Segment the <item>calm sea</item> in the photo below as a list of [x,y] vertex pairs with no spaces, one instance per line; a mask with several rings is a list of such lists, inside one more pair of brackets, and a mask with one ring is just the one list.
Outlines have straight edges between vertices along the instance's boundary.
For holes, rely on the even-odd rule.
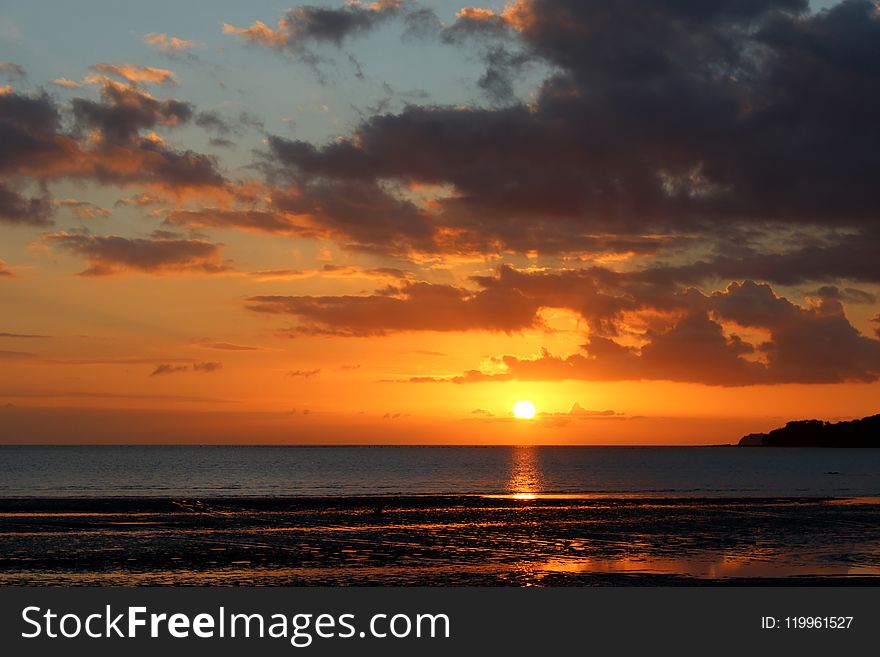
[[431,447],[397,446],[357,447],[149,446],[0,446],[0,497],[62,497],[151,496],[162,497],[414,495],[425,494],[572,494],[706,497],[815,496],[880,496],[880,450],[739,448],[731,447]]

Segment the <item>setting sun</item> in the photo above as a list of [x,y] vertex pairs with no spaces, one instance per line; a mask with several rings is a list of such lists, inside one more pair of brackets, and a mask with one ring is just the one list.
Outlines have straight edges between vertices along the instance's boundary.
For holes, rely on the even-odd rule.
[[513,408],[514,417],[521,419],[530,419],[534,418],[536,411],[535,406],[529,401],[522,400],[516,403]]

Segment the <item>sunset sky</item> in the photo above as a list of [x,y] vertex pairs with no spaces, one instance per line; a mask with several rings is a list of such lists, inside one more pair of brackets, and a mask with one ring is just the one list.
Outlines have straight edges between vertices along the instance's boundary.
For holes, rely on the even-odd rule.
[[[683,444],[729,442],[791,419],[860,417],[878,412],[880,396],[880,9],[871,1],[741,0],[522,0],[471,6],[449,1],[285,2],[79,0],[74,3],[6,2],[0,12],[0,442],[98,442]],[[515,419],[511,408],[521,399],[535,403],[535,419]]]

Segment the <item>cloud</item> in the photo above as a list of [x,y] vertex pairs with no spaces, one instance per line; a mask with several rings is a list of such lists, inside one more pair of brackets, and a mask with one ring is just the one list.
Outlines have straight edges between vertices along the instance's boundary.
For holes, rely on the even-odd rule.
[[[44,362],[56,365],[72,366],[83,365],[127,365],[154,364],[158,359],[154,357],[147,357],[135,356],[133,357],[99,358],[83,358],[45,359]],[[197,362],[193,358],[163,358],[162,361],[166,363],[190,363]]]
[[190,370],[189,366],[184,365],[178,366],[167,364],[158,364],[150,375],[151,376],[155,376],[171,374],[188,371]]
[[133,83],[149,83],[167,85],[179,84],[173,72],[167,69],[129,64],[113,64],[99,63],[89,67],[96,72],[105,75],[112,75],[126,80]]
[[61,157],[65,154],[65,147],[56,138],[60,124],[60,115],[53,101],[46,95],[32,96],[11,93],[0,95],[0,172],[6,174],[29,173],[52,158]]
[[322,371],[319,369],[314,369],[312,370],[295,370],[287,372],[287,376],[294,377],[310,378],[318,375]]
[[[762,0],[722,3],[658,3],[652,0],[626,0],[612,4],[579,0],[522,0],[500,14],[474,10],[459,16],[460,30],[483,34],[493,24],[509,55],[526,56],[551,68],[532,102],[498,108],[409,105],[400,112],[368,116],[347,135],[322,145],[271,136],[270,160],[301,192],[296,205],[337,239],[361,247],[391,251],[569,253],[614,251],[602,236],[657,248],[646,237],[699,234],[708,242],[737,226],[835,226],[863,236],[875,224],[878,193],[872,174],[880,144],[873,118],[880,109],[877,95],[880,25],[873,2],[854,0],[811,14],[805,0]],[[407,188],[414,183],[447,187],[450,193],[434,200],[430,212],[413,204]],[[354,213],[331,200],[348,198],[352,190],[371,195],[373,212]]]
[[215,111],[203,111],[198,114],[196,118],[196,124],[203,128],[216,132],[222,135],[228,135],[233,131],[233,127]]
[[0,360],[29,360],[37,358],[37,355],[29,352],[12,351],[4,350],[0,350]]
[[72,133],[62,129],[62,112],[49,95],[0,94],[0,175],[21,176],[40,182],[66,178],[93,181],[100,184],[131,185],[137,184],[179,198],[197,196],[229,199],[235,193],[220,172],[215,158],[188,150],[175,150],[153,133],[142,135],[141,131],[160,127],[171,128],[187,122],[193,113],[189,104],[174,100],[159,101],[137,87],[122,85],[108,80],[103,83],[101,101],[75,97],[71,103],[71,112],[76,128]]
[[[581,352],[564,357],[556,356],[545,350],[532,359],[506,355],[496,359],[501,371],[472,370],[450,380],[456,383],[519,380],[666,380],[728,386],[787,383],[832,383],[848,381],[875,381],[880,379],[880,341],[860,334],[848,321],[839,302],[825,299],[815,306],[803,308],[775,295],[768,285],[748,282],[730,284],[726,290],[707,296],[692,290],[687,292],[689,309],[664,329],[647,328],[642,335],[643,343],[640,347],[625,345],[607,337],[589,336]],[[754,344],[725,329],[726,322],[747,329],[760,329],[767,334],[768,340]]]
[[522,299],[517,293],[506,290],[485,290],[475,293],[451,286],[425,283],[407,282],[398,287],[390,286],[379,293],[368,296],[255,296],[247,299],[247,308],[259,313],[290,315],[300,318],[305,324],[297,329],[307,334],[336,334],[356,336],[375,335],[399,331],[448,331],[485,330],[515,331],[536,325],[539,302]]
[[165,54],[178,54],[191,49],[198,47],[198,43],[194,41],[171,36],[165,33],[159,33],[151,32],[144,36],[143,40],[147,44],[155,47]]
[[54,201],[55,205],[69,209],[78,219],[88,219],[105,218],[109,217],[109,210],[96,205],[92,203],[71,198],[66,199],[57,199]]
[[45,198],[27,198],[10,188],[4,181],[0,180],[0,223],[15,224],[23,224],[35,226],[45,226],[51,224],[52,207],[50,202]]
[[222,363],[218,362],[197,362],[190,365],[176,365],[168,363],[158,364],[149,376],[157,376],[187,372],[191,372],[212,373],[222,369]]
[[127,238],[119,236],[96,236],[86,232],[72,232],[62,231],[45,235],[43,239],[48,243],[83,257],[88,264],[88,268],[79,274],[85,276],[100,276],[126,272],[136,272],[157,275],[176,273],[218,274],[229,272],[233,267],[226,261],[222,260],[220,246],[206,241],[193,239],[159,239]]
[[327,42],[340,46],[344,40],[352,36],[368,32],[386,20],[399,15],[407,3],[402,0],[378,0],[369,4],[351,2],[341,7],[335,8],[312,6],[303,6],[290,9],[278,20],[275,28],[270,27],[261,21],[257,21],[248,27],[242,28],[227,24],[223,26],[223,33],[236,35],[253,44],[294,53],[303,53],[312,44]]
[[8,268],[6,264],[3,260],[0,260],[0,279],[7,278],[16,278],[16,275],[10,270]]
[[82,84],[74,80],[64,77],[59,77],[52,80],[52,83],[59,86],[70,89],[78,89],[82,87]]
[[40,339],[52,337],[47,335],[31,334],[26,334],[6,332],[0,332],[0,338],[28,339]]
[[128,206],[143,207],[155,205],[161,205],[164,201],[159,197],[146,193],[140,193],[130,197],[117,199],[115,206]]
[[216,371],[222,368],[222,363],[218,362],[199,362],[193,364],[192,368],[194,372],[198,372],[211,373]]
[[269,210],[243,209],[203,208],[196,210],[174,210],[165,217],[164,224],[171,226],[186,226],[196,228],[236,228],[248,231],[281,234],[301,234],[309,230],[298,223],[291,217]]
[[573,421],[592,419],[619,419],[625,417],[623,413],[611,410],[589,410],[580,405],[581,404],[575,401],[567,412],[539,412],[535,418],[542,427],[557,427],[566,426]]
[[126,86],[108,82],[102,86],[102,102],[79,98],[73,100],[72,105],[74,116],[79,125],[91,129],[98,129],[104,139],[115,144],[129,143],[135,138],[139,131],[160,126],[172,127],[187,123],[193,116],[192,106],[188,103],[172,99],[160,101],[135,86]]
[[652,281],[651,271],[617,272],[600,267],[562,271],[520,271],[504,265],[492,276],[473,276],[476,290],[418,282],[403,282],[363,296],[256,296],[246,300],[250,311],[295,317],[299,323],[287,331],[295,335],[369,336],[409,331],[521,331],[525,329],[549,329],[541,322],[541,309],[559,308],[571,311],[583,320],[584,342],[582,351],[561,358],[546,351],[531,359],[508,355],[497,357],[495,370],[470,370],[456,377],[418,376],[405,380],[414,383],[584,379],[589,380],[619,380],[656,379],[722,385],[748,385],[764,383],[826,383],[846,381],[873,381],[880,378],[880,341],[861,334],[849,321],[839,300],[825,296],[804,307],[776,294],[770,285],[747,280],[707,294],[660,277]]
[[210,349],[226,351],[257,351],[262,350],[262,348],[253,346],[236,344],[227,342],[213,341],[205,339],[197,341],[196,346],[207,349]]
[[847,288],[841,289],[836,286],[823,286],[809,294],[818,297],[856,304],[876,304],[877,298],[874,294],[855,288]]
[[143,400],[177,402],[185,403],[200,402],[223,403],[221,404],[236,403],[230,400],[220,398],[179,395],[158,395],[127,393],[113,393],[92,391],[25,392],[0,390],[0,397],[26,399],[110,399]]
[[20,65],[14,62],[8,61],[0,61],[0,76],[12,81],[20,80],[26,77],[25,69]]

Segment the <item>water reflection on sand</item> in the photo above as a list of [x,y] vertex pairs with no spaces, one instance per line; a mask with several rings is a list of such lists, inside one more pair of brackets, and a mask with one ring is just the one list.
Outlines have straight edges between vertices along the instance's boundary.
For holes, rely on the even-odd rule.
[[880,562],[872,564],[850,564],[831,561],[825,562],[818,560],[800,561],[796,555],[780,554],[771,559],[758,559],[725,555],[716,556],[707,555],[697,558],[667,558],[644,555],[618,559],[590,560],[551,560],[541,565],[542,570],[557,573],[623,573],[677,575],[703,579],[755,578],[818,577],[867,577],[880,575]]
[[104,500],[97,509],[92,501],[0,501],[0,584],[228,585],[572,585],[649,584],[678,585],[708,581],[738,583],[786,583],[828,581],[836,583],[880,583],[880,504],[864,499],[855,504],[833,500],[799,499],[728,500],[549,497],[542,495],[533,453],[525,449],[510,461],[510,495],[501,498],[449,497],[372,498],[179,500]]

